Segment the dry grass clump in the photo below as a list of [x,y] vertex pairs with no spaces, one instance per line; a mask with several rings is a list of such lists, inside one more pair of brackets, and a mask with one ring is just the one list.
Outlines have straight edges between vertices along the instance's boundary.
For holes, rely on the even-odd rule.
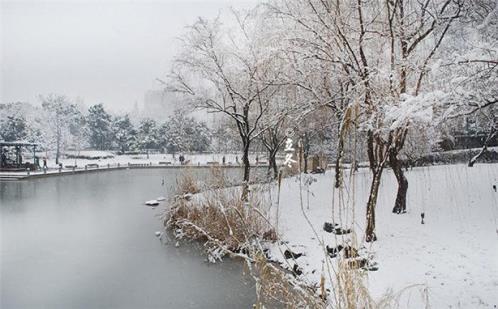
[[405,301],[411,299],[416,300],[417,296],[412,296],[413,291],[419,292],[421,302],[416,305],[421,305],[428,309],[429,303],[427,287],[423,285],[411,285],[395,293],[391,291],[385,294],[379,299],[374,299],[367,285],[368,280],[367,277],[368,272],[363,268],[365,260],[358,257],[338,259],[332,280],[332,290],[328,294],[328,307],[333,308],[356,309],[356,308],[375,309],[387,309],[405,307],[400,305]]
[[254,261],[257,293],[258,297],[258,303],[253,307],[258,308],[264,308],[264,304],[274,307],[297,308],[326,308],[326,304],[321,299],[317,297],[314,290],[300,282],[289,273],[269,262],[264,253],[258,252],[255,256]]
[[259,194],[250,194],[248,203],[241,201],[241,188],[232,188],[205,192],[190,199],[180,198],[174,201],[167,214],[166,227],[170,228],[175,231],[177,237],[200,241],[204,243],[211,257],[216,259],[226,254],[233,253],[247,254],[253,240],[258,239],[274,240],[275,234],[265,218],[265,211]]
[[[253,191],[249,192],[247,203],[242,198],[242,187],[216,189],[192,195],[184,193],[191,193],[192,179],[189,175],[178,183],[185,186],[177,190],[184,195],[178,195],[167,212],[165,219],[165,226],[175,232],[176,237],[202,242],[206,248],[209,260],[213,262],[225,255],[237,256],[243,258],[250,270],[250,274],[255,279],[258,298],[255,308],[263,308],[264,303],[292,308],[302,307],[315,308],[325,307],[316,296],[313,290],[306,287],[302,284],[288,272],[272,264],[266,257],[260,241],[276,241],[277,235],[267,218],[268,204],[265,200],[263,192]],[[224,184],[223,175],[214,170],[219,185]]]
[[225,188],[228,184],[227,177],[226,179],[225,171],[222,167],[218,166],[214,166],[210,168],[210,175],[208,179],[208,186],[209,188],[218,189]]
[[227,255],[243,258],[250,270],[250,274],[255,279],[258,298],[255,308],[264,308],[264,304],[288,308],[325,308],[325,304],[316,295],[313,289],[305,286],[289,272],[275,265],[268,260],[261,246],[261,241],[275,241],[277,236],[273,228],[267,221],[265,203],[260,192],[250,192],[248,202],[244,202],[241,198],[241,188],[231,188],[205,192],[187,199],[182,197],[178,198],[167,213],[166,227],[174,230],[176,237],[203,242],[208,254],[208,259],[213,262]]
[[335,274],[335,281],[333,284],[333,293],[330,294],[334,299],[330,301],[334,303],[336,308],[345,308],[349,309],[360,308],[377,308],[377,306],[372,298],[368,289],[365,285],[365,273],[356,265],[349,260],[342,260],[338,262],[338,268]]
[[186,171],[178,178],[177,179],[176,194],[179,195],[184,195],[189,193],[193,194],[198,193],[201,191],[201,187],[199,183],[198,183],[196,179],[190,171]]

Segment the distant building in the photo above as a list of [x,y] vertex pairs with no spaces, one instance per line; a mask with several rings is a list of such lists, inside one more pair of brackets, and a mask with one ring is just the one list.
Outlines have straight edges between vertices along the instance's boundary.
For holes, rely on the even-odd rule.
[[[180,109],[189,115],[195,118],[199,121],[205,121],[210,127],[212,123],[218,123],[219,119],[224,116],[220,113],[208,113],[204,110],[198,109],[195,110],[184,101],[186,100],[182,100],[181,95],[174,93],[161,90],[150,90],[145,92],[143,108],[139,115],[142,117],[147,117],[161,122],[166,120],[170,116],[174,114],[175,110]],[[137,104],[135,104],[135,109],[137,109]]]
[[145,93],[144,97],[143,116],[157,120],[163,120],[174,114],[175,109],[179,108],[179,101],[177,97],[174,93],[166,92],[162,90],[150,90]]
[[[450,126],[450,133],[440,141],[439,146],[444,150],[466,149],[479,148],[483,146],[490,133],[490,126],[492,121],[498,127],[498,106],[494,105],[487,108],[484,113],[477,112],[472,114],[463,116],[447,122]],[[489,148],[498,146],[498,135],[495,135],[488,143]]]

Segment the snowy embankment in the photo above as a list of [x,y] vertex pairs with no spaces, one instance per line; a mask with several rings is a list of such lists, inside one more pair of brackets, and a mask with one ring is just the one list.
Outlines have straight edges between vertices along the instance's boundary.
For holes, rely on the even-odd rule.
[[[135,164],[172,165],[180,165],[179,154],[174,155],[170,154],[150,154],[148,157],[146,154],[134,155],[115,155],[109,152],[101,151],[82,151],[78,153],[70,153],[71,157],[76,156],[79,158],[66,158],[64,157],[59,160],[64,166],[73,166],[84,167],[85,165],[96,164],[100,166],[106,166],[108,165],[115,166],[119,163],[120,165]],[[237,166],[242,158],[242,154],[184,154],[186,165],[205,165],[217,163],[221,165],[225,156],[225,164]],[[249,157],[251,164],[255,165],[257,160],[261,164],[267,164],[266,158],[262,155],[251,154]],[[54,156],[50,155],[47,161],[48,168],[57,168],[55,161]],[[45,157],[45,153],[36,154],[41,158]],[[42,158],[39,163],[42,164]]]
[[[385,170],[379,195],[376,213],[376,233],[379,239],[372,244],[364,242],[366,202],[371,179],[369,169],[360,169],[353,178],[346,177],[346,188],[340,193],[334,190],[333,173],[329,171],[322,175],[305,175],[282,180],[279,208],[278,231],[281,241],[270,246],[270,257],[291,268],[295,262],[303,272],[301,278],[310,284],[318,284],[322,273],[329,287],[338,258],[327,258],[329,267],[325,258],[325,246],[334,247],[350,243],[358,248],[360,255],[376,262],[379,270],[367,272],[369,292],[377,299],[391,291],[395,293],[406,289],[399,301],[400,306],[407,308],[422,308],[428,295],[429,303],[432,308],[455,308],[496,307],[498,303],[498,203],[498,164],[481,164],[470,168],[464,165],[456,165],[414,168],[406,173],[409,185],[406,214],[398,215],[392,213],[397,186],[396,179],[390,170]],[[325,222],[333,222],[346,229],[353,228],[353,233],[338,235],[324,231],[323,226]],[[287,249],[303,255],[296,259],[285,259],[283,252]],[[274,204],[272,222],[276,222],[276,206]],[[421,213],[425,214],[425,224],[421,224]],[[271,195],[277,195],[274,188]],[[306,182],[311,184],[307,190]]]
[[[472,158],[482,152],[482,148],[473,148],[471,149],[464,149],[448,151],[430,153],[417,158],[411,161],[406,161],[407,165],[420,166],[436,165],[445,164],[468,163]],[[487,149],[478,160],[479,163],[498,163],[498,147],[487,147]]]

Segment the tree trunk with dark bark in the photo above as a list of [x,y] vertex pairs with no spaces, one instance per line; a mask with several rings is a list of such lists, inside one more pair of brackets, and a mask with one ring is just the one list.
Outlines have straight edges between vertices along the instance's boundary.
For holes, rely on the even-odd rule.
[[59,165],[60,151],[61,138],[60,135],[62,134],[58,133],[57,132],[56,143],[56,165]]
[[243,181],[243,185],[242,200],[247,202],[248,198],[249,188],[250,170],[249,151],[250,141],[246,140],[245,142],[244,140],[243,155],[242,160],[244,168]]
[[375,212],[381,179],[382,174],[385,167],[385,164],[389,154],[388,152],[392,143],[392,135],[390,134],[388,141],[384,141],[381,136],[377,135],[370,129],[367,136],[367,149],[370,165],[370,169],[372,173],[372,182],[370,188],[369,196],[367,204],[366,218],[367,224],[365,234],[367,242],[372,242],[377,240],[377,237],[375,233]]
[[398,184],[398,189],[394,207],[392,212],[397,214],[406,213],[406,199],[408,187],[408,181],[405,176],[400,161],[397,157],[397,153],[394,151],[390,151],[389,158],[389,163],[396,177]]
[[[304,166],[303,171],[306,175],[308,172],[308,163],[310,148],[311,147],[309,137],[307,133],[305,133],[304,136],[302,146],[302,153]],[[301,156],[300,154],[299,159]]]
[[344,152],[344,141],[342,136],[339,136],[339,138],[337,150],[337,155],[335,167],[335,188],[339,188],[341,186],[342,182],[342,171],[340,166]]
[[392,212],[398,214],[406,213],[406,199],[408,187],[408,181],[403,172],[401,162],[398,157],[399,153],[403,147],[405,141],[408,130],[407,126],[392,133],[394,137],[394,143],[393,147],[389,151],[389,163],[394,173],[397,180],[398,186],[397,194],[394,206]]
[[383,168],[379,167],[373,174],[372,182],[370,190],[369,198],[367,204],[367,208],[366,217],[367,221],[366,236],[366,242],[372,242],[377,240],[375,232],[375,211],[380,183]]
[[275,151],[270,151],[269,154],[269,167],[268,174],[274,173],[273,174],[273,178],[276,179],[277,179],[278,175],[278,168],[276,162],[276,156],[277,152]]

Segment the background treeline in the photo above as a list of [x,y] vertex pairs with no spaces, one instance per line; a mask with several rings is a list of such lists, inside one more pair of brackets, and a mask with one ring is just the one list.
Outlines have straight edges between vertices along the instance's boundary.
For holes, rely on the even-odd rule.
[[[205,152],[211,150],[211,146],[217,135],[215,131],[211,130],[205,123],[194,118],[179,110],[162,122],[146,118],[136,118],[127,114],[121,115],[114,115],[106,111],[103,104],[97,104],[85,109],[74,103],[67,97],[58,95],[41,96],[41,106],[36,106],[26,103],[18,103],[0,104],[0,140],[11,141],[26,141],[38,143],[43,150],[55,151],[58,157],[66,150],[76,151],[84,149],[105,150],[112,150],[120,153],[157,151],[170,153],[183,152]],[[222,137],[227,140],[226,136]]]

